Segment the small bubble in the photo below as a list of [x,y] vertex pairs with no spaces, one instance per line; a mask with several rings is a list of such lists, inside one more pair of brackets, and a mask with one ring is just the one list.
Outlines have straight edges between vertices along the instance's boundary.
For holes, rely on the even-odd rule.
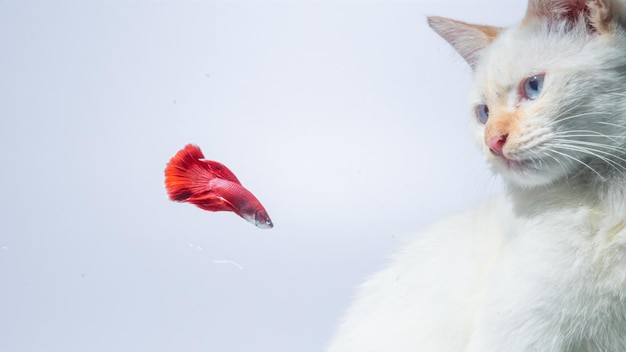
[[235,261],[226,259],[227,260],[213,260],[213,263],[216,264],[220,265],[221,264],[226,264],[234,266],[242,270],[244,269],[243,266],[236,262]]

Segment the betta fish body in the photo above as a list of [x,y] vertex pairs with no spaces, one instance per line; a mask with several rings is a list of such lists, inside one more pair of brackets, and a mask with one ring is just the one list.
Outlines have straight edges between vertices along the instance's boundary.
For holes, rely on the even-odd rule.
[[171,158],[165,169],[165,185],[169,198],[174,201],[191,203],[206,211],[232,211],[249,222],[260,228],[272,228],[273,224],[266,211],[262,205],[252,193],[243,187],[233,172],[224,165],[216,161],[206,160],[199,147],[189,144]]

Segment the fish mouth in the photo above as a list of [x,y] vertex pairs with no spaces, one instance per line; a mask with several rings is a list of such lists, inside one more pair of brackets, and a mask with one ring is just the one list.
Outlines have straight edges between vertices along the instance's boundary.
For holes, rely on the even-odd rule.
[[273,228],[273,224],[271,220],[269,219],[265,220],[267,221],[255,221],[255,226],[262,229],[269,229]]
[[270,218],[268,217],[261,217],[254,215],[250,216],[242,216],[245,220],[257,227],[261,229],[269,229],[273,228],[273,224]]
[[265,210],[261,209],[256,211],[254,216],[255,222],[255,226],[262,229],[268,229],[273,228],[273,224],[269,216]]

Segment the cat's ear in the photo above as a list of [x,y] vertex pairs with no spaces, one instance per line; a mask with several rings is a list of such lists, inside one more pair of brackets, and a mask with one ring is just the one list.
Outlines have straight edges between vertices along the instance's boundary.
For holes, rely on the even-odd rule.
[[427,18],[429,26],[442,37],[453,46],[456,50],[475,71],[481,53],[498,35],[502,29],[497,27],[471,24],[451,19],[433,16]]
[[561,23],[565,22],[574,25],[579,21],[584,20],[590,32],[601,34],[611,32],[620,21],[621,23],[624,10],[622,4],[615,0],[529,0],[525,21],[528,21],[536,18],[547,19],[549,23]]

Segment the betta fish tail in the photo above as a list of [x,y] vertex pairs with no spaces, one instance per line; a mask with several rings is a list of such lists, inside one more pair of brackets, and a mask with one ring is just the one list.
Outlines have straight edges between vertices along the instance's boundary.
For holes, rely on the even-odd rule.
[[213,176],[207,169],[207,165],[203,162],[204,156],[199,147],[191,144],[188,144],[171,158],[165,169],[165,184],[168,195],[171,200],[181,202],[188,201],[188,199],[200,196],[208,191],[207,187]]

